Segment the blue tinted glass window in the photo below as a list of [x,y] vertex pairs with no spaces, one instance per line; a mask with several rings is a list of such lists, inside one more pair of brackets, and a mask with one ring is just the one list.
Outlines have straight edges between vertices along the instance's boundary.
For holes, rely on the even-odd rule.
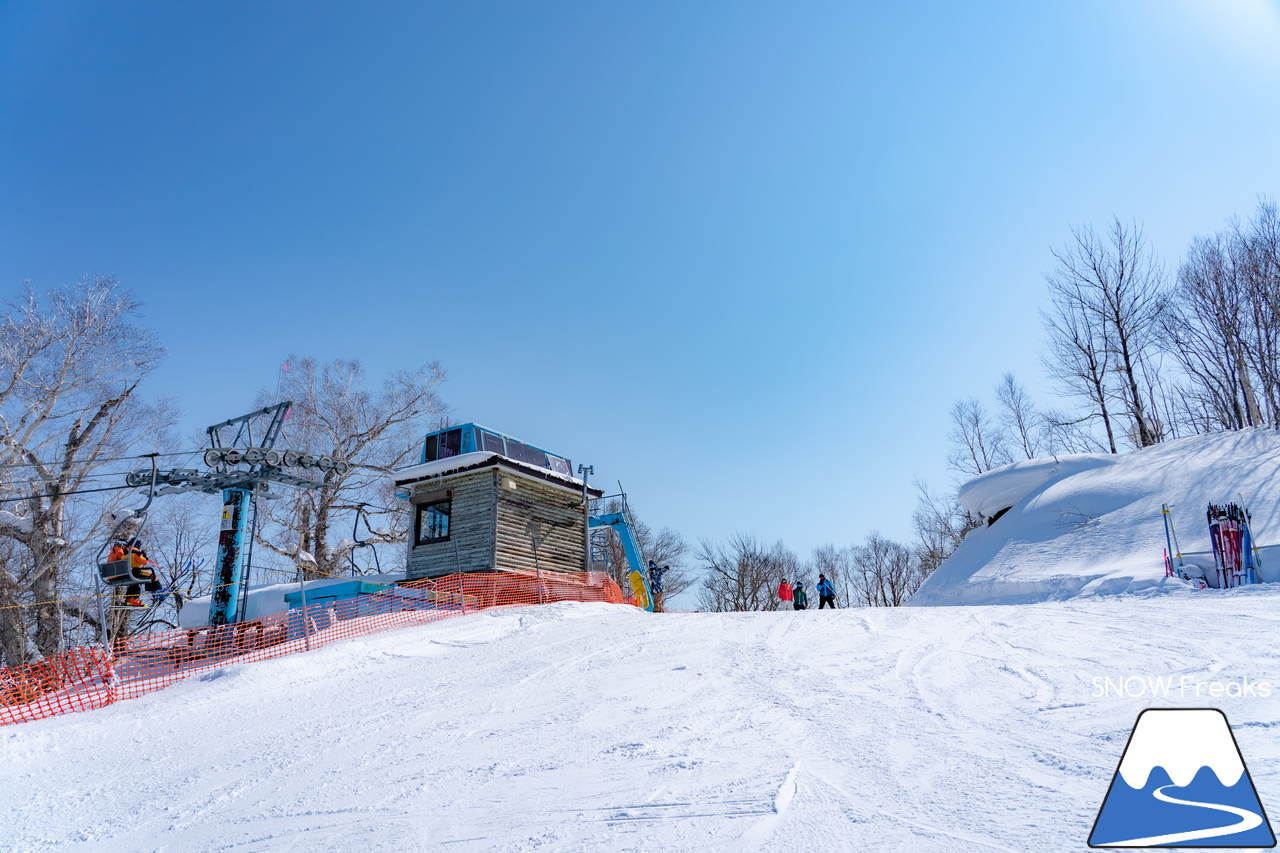
[[461,429],[457,429],[445,433],[440,436],[438,455],[439,460],[459,455],[461,451],[461,441],[462,433]]
[[449,537],[451,510],[451,499],[444,500],[418,506],[416,544],[425,544],[444,540]]

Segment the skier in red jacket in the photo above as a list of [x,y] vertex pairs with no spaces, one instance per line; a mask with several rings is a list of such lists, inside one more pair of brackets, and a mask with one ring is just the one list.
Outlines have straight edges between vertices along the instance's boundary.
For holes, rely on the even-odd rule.
[[776,592],[782,604],[784,610],[786,604],[793,602],[792,588],[784,578]]

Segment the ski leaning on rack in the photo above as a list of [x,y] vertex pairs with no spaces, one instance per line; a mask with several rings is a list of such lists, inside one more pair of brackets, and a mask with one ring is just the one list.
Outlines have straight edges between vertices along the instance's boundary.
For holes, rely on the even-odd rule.
[[1257,583],[1257,557],[1249,524],[1250,518],[1249,512],[1233,502],[1225,505],[1210,505],[1207,510],[1207,516],[1217,576],[1218,588],[1223,589]]

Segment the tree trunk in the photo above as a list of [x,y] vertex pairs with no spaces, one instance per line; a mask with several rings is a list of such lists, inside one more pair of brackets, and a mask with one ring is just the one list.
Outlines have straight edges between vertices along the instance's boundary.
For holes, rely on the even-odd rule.
[[44,496],[31,501],[32,531],[30,549],[33,560],[33,578],[32,591],[35,601],[35,644],[39,653],[47,659],[57,654],[61,644],[63,624],[60,602],[61,594],[61,562],[66,549],[62,539],[65,501],[65,496],[55,494],[49,500],[48,506],[44,506]]
[[329,564],[329,556],[327,546],[327,538],[329,526],[329,504],[324,495],[320,495],[317,504],[314,540],[315,551],[313,552],[316,561],[315,566],[322,577],[331,576],[335,574]]
[[1107,436],[1110,453],[1117,454],[1117,448],[1110,416],[1108,408],[1106,404],[1106,390],[1104,385],[1099,381],[1094,382],[1097,401]]
[[22,612],[17,600],[17,580],[7,567],[0,566],[0,661],[7,666],[17,666],[26,662],[26,628],[22,619]]
[[1262,422],[1262,416],[1251,381],[1247,364],[1241,346],[1236,346],[1236,363],[1239,380],[1244,398],[1250,426],[1259,426]]

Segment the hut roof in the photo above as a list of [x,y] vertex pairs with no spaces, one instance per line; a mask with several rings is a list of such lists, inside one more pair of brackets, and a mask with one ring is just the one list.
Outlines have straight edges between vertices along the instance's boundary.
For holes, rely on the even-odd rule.
[[[493,452],[477,451],[430,462],[413,465],[393,472],[394,485],[402,486],[433,478],[491,467],[503,467],[520,474],[563,486],[579,489],[584,485],[581,479],[512,459]],[[598,498],[604,494],[601,490],[588,486],[589,496]]]

